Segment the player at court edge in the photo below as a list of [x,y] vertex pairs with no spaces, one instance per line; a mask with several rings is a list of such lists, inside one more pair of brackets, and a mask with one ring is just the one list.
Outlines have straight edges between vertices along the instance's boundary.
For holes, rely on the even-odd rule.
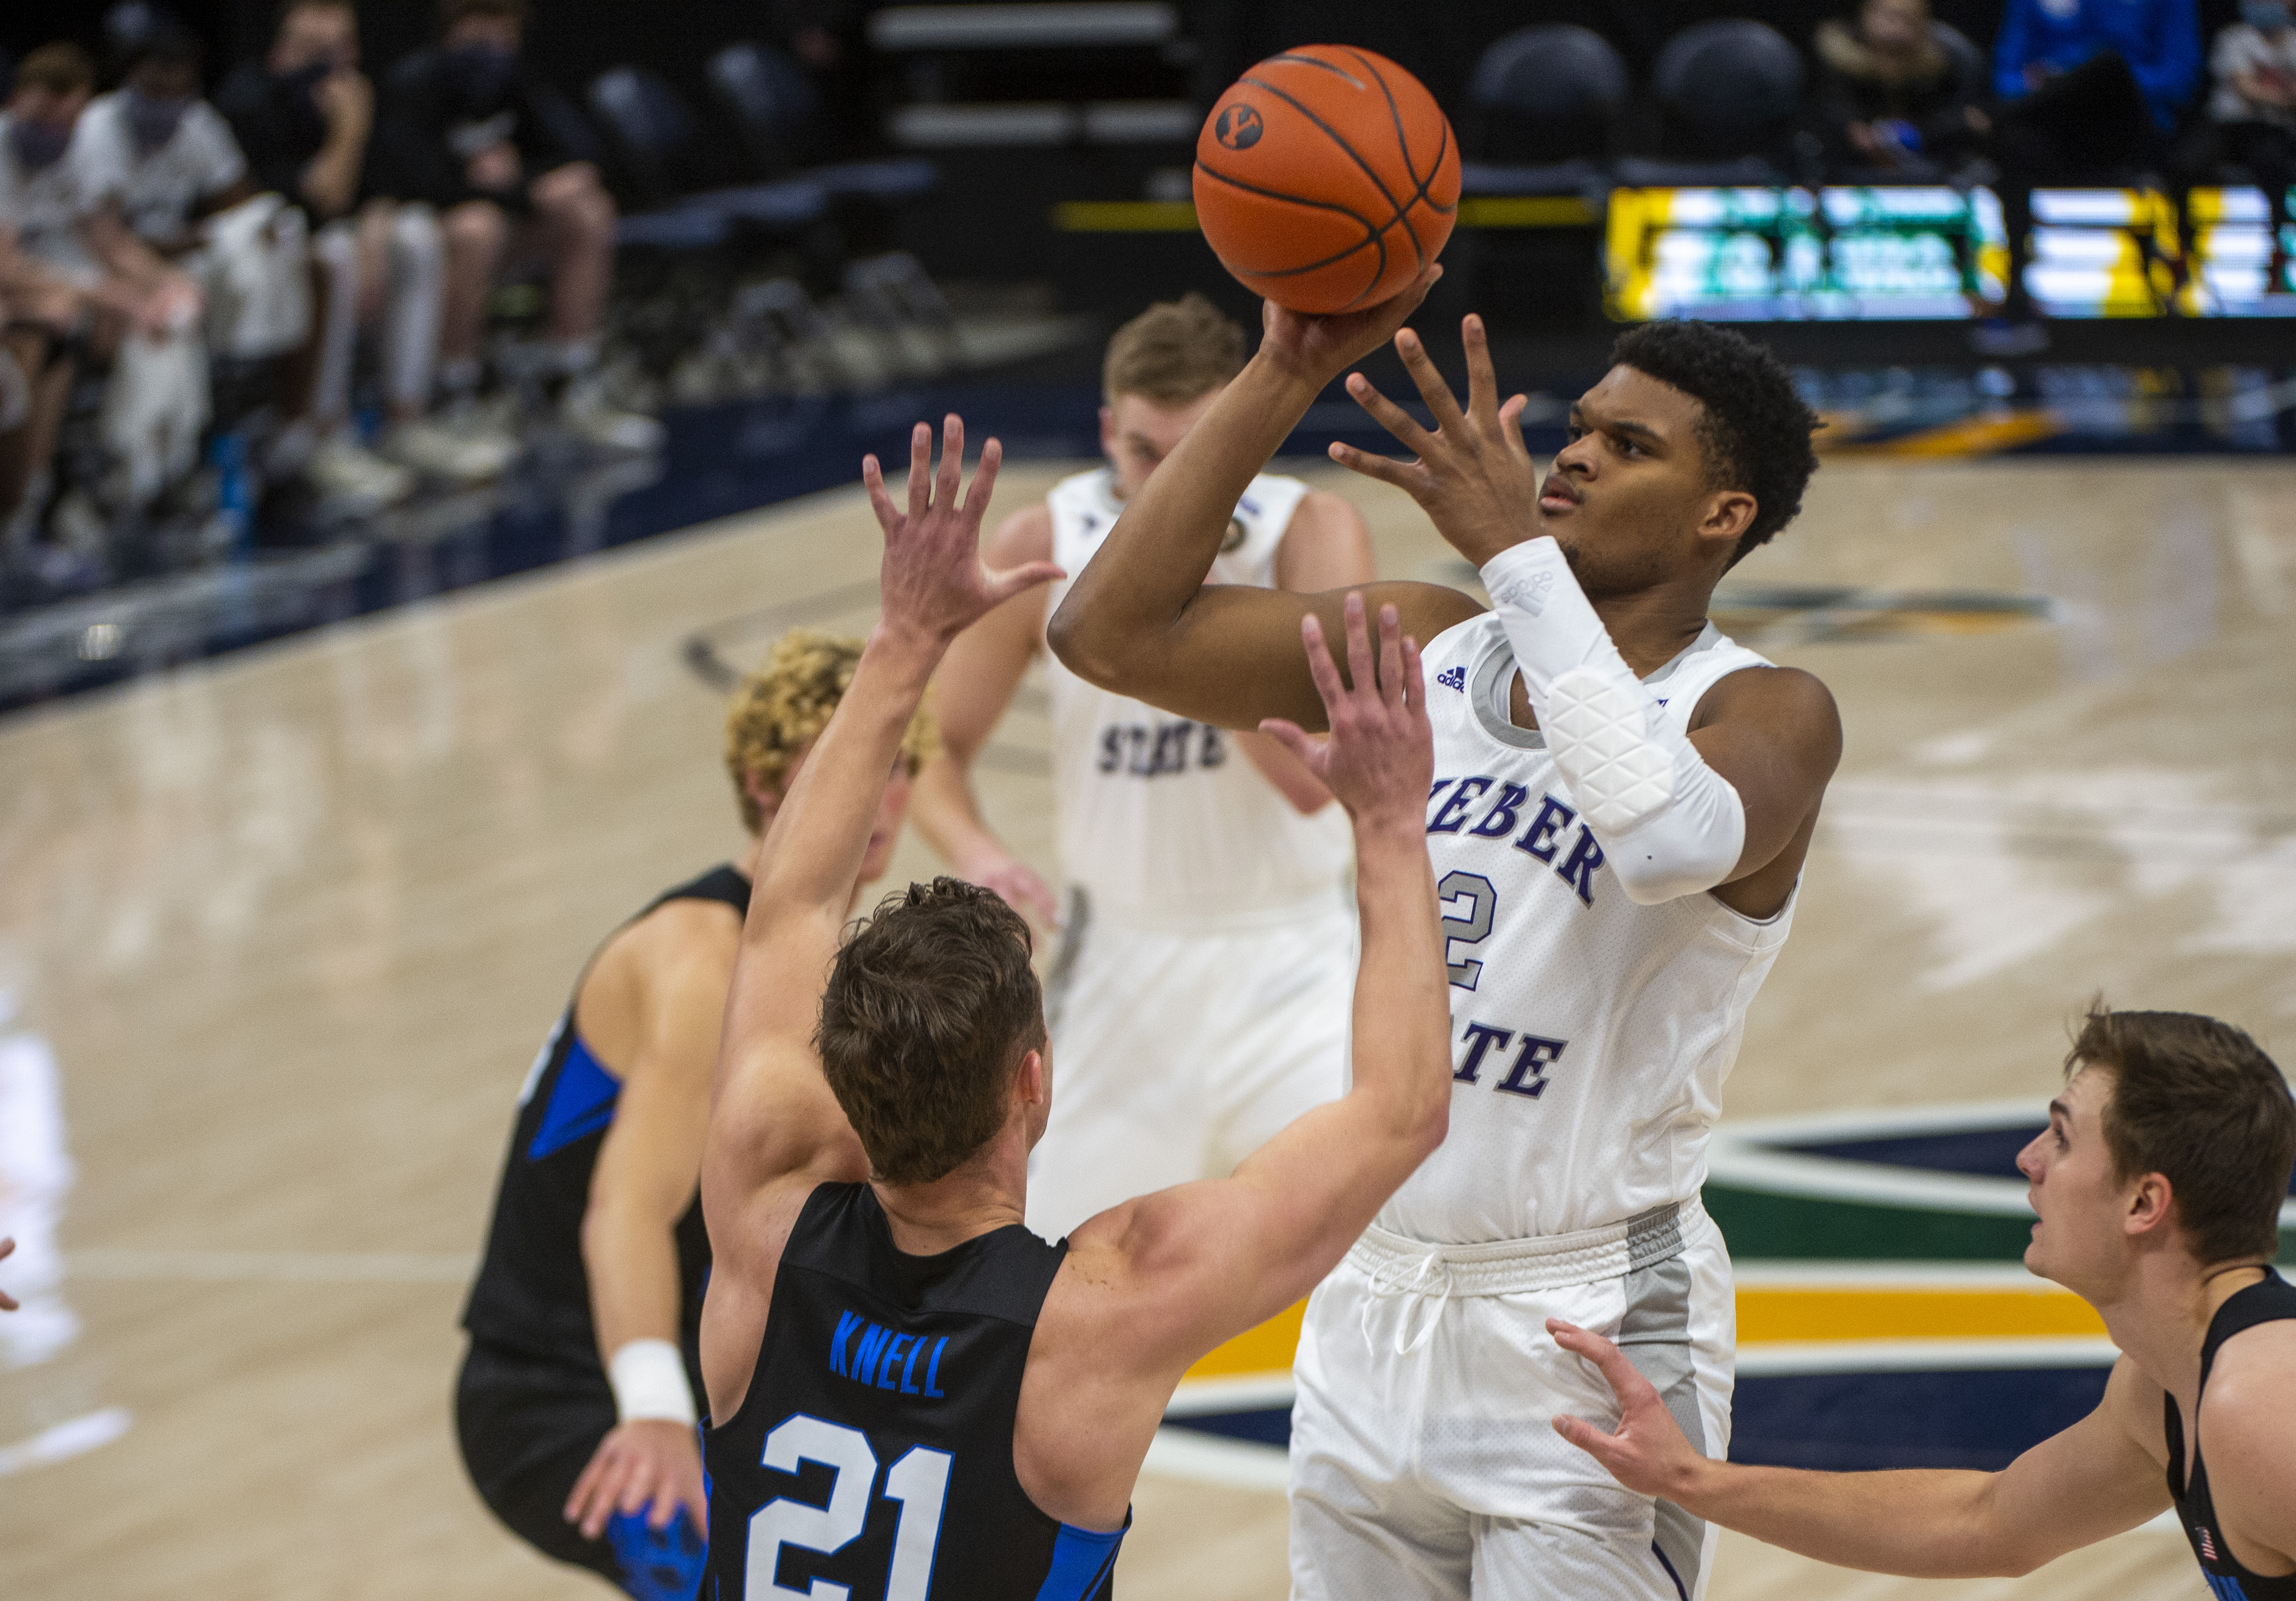
[[1374,625],[1359,598],[1344,608],[1345,686],[1316,624],[1294,631],[1333,737],[1319,746],[1290,723],[1267,725],[1335,795],[1354,825],[1364,958],[1355,996],[1350,1091],[1301,1115],[1223,1178],[1127,1200],[1049,1245],[1025,1227],[1028,1152],[1044,1132],[1056,1087],[1026,921],[989,890],[945,877],[888,900],[857,932],[842,930],[868,823],[906,724],[952,639],[997,603],[1058,573],[1048,562],[990,571],[978,556],[979,529],[1000,454],[992,439],[961,506],[962,423],[948,418],[937,473],[929,429],[915,431],[906,511],[896,510],[871,457],[864,472],[886,538],[881,617],[848,693],[772,827],[734,978],[701,1187],[717,1260],[703,1312],[713,1601],[795,1593],[942,1601],[1071,1601],[1105,1594],[1136,1476],[1176,1383],[1194,1359],[1304,1293],[1443,1135],[1450,1084],[1437,908],[1420,816],[1431,765],[1415,649],[1390,609]]
[[[1062,1096],[1029,1169],[1029,1226],[1053,1239],[1114,1203],[1196,1178],[1219,1178],[1296,1115],[1342,1092],[1356,931],[1345,888],[1348,825],[1314,776],[1268,735],[1180,720],[1087,683],[1048,662],[1059,859],[1067,907],[1046,997],[1054,1053],[1062,1065]],[[1198,294],[1152,307],[1118,330],[1105,355],[1101,434],[1109,465],[1061,480],[1045,502],[1013,513],[988,544],[984,559],[997,568],[1045,559],[1078,572],[1164,458],[1244,364],[1245,332]],[[1051,892],[989,830],[971,788],[970,768],[1044,642],[1045,620],[1066,591],[1058,580],[1014,595],[954,642],[935,682],[943,751],[918,776],[914,819],[960,876],[996,890],[1017,909],[1050,919]],[[1257,476],[1233,506],[1213,579],[1299,591],[1343,590],[1375,578],[1369,532],[1351,504],[1287,476]]]
[[[593,957],[522,1089],[481,1265],[463,1317],[472,1341],[456,1387],[457,1433],[465,1464],[480,1497],[504,1523],[545,1556],[592,1570],[643,1601],[690,1601],[700,1585],[707,1534],[705,1486],[697,1431],[701,1301],[712,1260],[697,1193],[722,1018],[765,826],[833,710],[861,653],[861,642],[805,628],[783,636],[735,693],[727,718],[726,762],[750,844],[742,856],[667,891],[608,939]],[[898,836],[913,772],[932,742],[929,716],[920,710],[906,724],[882,793],[865,817],[857,885],[882,877]]]
[[1588,1359],[1618,1394],[1617,1424],[1560,1416],[1554,1427],[1626,1482],[1718,1523],[1838,1566],[1923,1577],[2017,1576],[2174,1507],[2216,1601],[2296,1601],[2296,1290],[2272,1268],[2296,1146],[2296,1106],[2276,1064],[2241,1030],[2194,1014],[2109,1011],[2094,1006],[2066,1063],[2066,1086],[2050,1106],[2050,1124],[2018,1157],[2038,1219],[2023,1259],[2030,1270],[2078,1293],[2098,1311],[2120,1353],[2095,1412],[1991,1474],[1972,1471],[1808,1472],[1710,1461],[1685,1439],[1663,1402],[1610,1340],[1559,1321],[1549,1326],[1562,1347]]
[[1297,1354],[1290,1474],[1293,1596],[1366,1601],[1466,1596],[1692,1601],[1708,1582],[1711,1532],[1687,1510],[1626,1490],[1548,1441],[1554,1414],[1608,1403],[1599,1382],[1543,1335],[1553,1315],[1612,1334],[1716,1456],[1726,1450],[1734,1369],[1734,1291],[1726,1244],[1699,1203],[1707,1142],[1750,1003],[1787,936],[1799,877],[1841,737],[1831,694],[1809,674],[1776,668],[1719,634],[1706,616],[1719,576],[1793,518],[1814,464],[1811,415],[1774,357],[1735,333],[1696,322],[1645,324],[1618,340],[1608,373],[1572,407],[1570,439],[1542,484],[1519,430],[1522,396],[1501,403],[1480,319],[1464,324],[1470,391],[1463,411],[1405,321],[1440,269],[1430,269],[1403,297],[1365,312],[1313,317],[1267,306],[1262,346],[1126,511],[1049,624],[1052,649],[1084,679],[1220,727],[1317,717],[1319,700],[1290,642],[1305,615],[1334,623],[1342,598],[1204,584],[1234,501],[1328,383],[1391,336],[1436,424],[1424,430],[1357,374],[1349,392],[1418,459],[1395,463],[1334,445],[1336,460],[1410,492],[1449,544],[1480,569],[1496,612],[1444,586],[1385,582],[1365,592],[1423,638],[1436,771],[1422,818],[1443,906],[1454,1061],[1450,1133],[1311,1298]]

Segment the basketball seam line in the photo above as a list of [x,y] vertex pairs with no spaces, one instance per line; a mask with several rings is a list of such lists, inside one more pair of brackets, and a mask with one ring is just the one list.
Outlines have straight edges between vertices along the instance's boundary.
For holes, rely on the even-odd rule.
[[1247,76],[1240,81],[1263,89],[1291,105],[1332,140],[1333,144],[1373,182],[1382,196],[1394,210],[1389,223],[1379,225],[1382,231],[1404,217],[1405,208],[1398,205],[1381,176],[1327,123],[1312,111],[1282,89],[1263,80]]
[[[1415,186],[1411,201],[1406,203],[1406,208],[1423,201],[1438,214],[1456,214],[1456,205],[1444,206],[1433,201],[1428,192],[1448,152],[1448,137],[1451,128],[1447,116],[1441,119],[1441,140],[1426,179],[1420,179],[1412,166],[1408,141],[1391,93],[1376,68],[1367,64],[1365,68],[1379,85],[1389,103],[1398,137],[1398,146]],[[1360,58],[1362,53],[1351,51]],[[1418,243],[1414,230],[1414,246]],[[1423,266],[1423,249],[1421,252]]]
[[1318,58],[1285,52],[1267,59],[1271,62],[1283,62],[1310,65],[1332,72],[1360,89],[1368,86],[1360,80],[1354,78],[1334,64]]
[[[1350,50],[1349,54],[1362,65],[1379,86],[1390,114],[1390,119],[1398,137],[1398,151],[1406,165],[1406,177],[1418,187],[1413,201],[1424,197],[1427,181],[1421,180],[1412,162],[1406,134],[1392,94],[1377,70],[1365,62],[1362,53]],[[1411,237],[1419,267],[1423,272],[1427,263],[1426,252],[1417,237],[1415,230],[1406,226],[1406,232]],[[1440,157],[1439,152],[1436,162],[1439,168]]]
[[1385,255],[1382,236],[1384,228],[1375,227],[1359,213],[1334,202],[1320,201],[1259,187],[1230,177],[1198,161],[1195,168],[1214,180],[1248,193],[1316,209],[1333,210],[1354,220],[1366,230],[1365,237],[1331,257],[1296,267],[1282,269],[1237,269],[1255,277],[1277,277],[1300,275],[1333,265],[1369,244],[1381,250],[1381,273],[1384,271]]

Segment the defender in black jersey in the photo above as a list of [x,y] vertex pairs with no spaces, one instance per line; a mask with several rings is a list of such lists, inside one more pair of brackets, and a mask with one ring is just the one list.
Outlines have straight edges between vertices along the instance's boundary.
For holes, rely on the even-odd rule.
[[1630,1488],[1673,1500],[1693,1515],[1837,1565],[1923,1577],[2020,1575],[2065,1552],[2135,1526],[2173,1505],[2217,1601],[2296,1601],[2296,1293],[2268,1263],[2289,1240],[2280,1228],[2296,1154],[2296,1106],[2280,1071],[2244,1032],[2192,1014],[2113,1012],[2094,1006],[2066,1062],[2067,1085],[2050,1106],[2050,1126],[2018,1158],[2038,1216],[2026,1266],[2083,1296],[2100,1314],[2120,1352],[2099,1408],[2079,1424],[2033,1447],[2000,1472],[1808,1473],[1706,1461],[1691,1449],[1656,1392],[1607,1340],[1553,1322],[1558,1342],[1598,1366],[1622,1404],[1615,1431],[1565,1417],[1554,1425]]
[[[739,864],[724,865],[661,895],[600,948],[528,1079],[512,1135],[483,1261],[463,1318],[472,1340],[457,1391],[457,1425],[465,1462],[484,1500],[508,1525],[547,1555],[594,1571],[635,1596],[668,1600],[695,1594],[706,1544],[706,1501],[698,1438],[698,1323],[711,1258],[696,1192],[718,1031],[758,847],[754,842]],[[726,758],[746,824],[754,835],[778,804],[808,743],[826,723],[860,653],[860,643],[803,630],[781,642],[737,693],[728,718]],[[878,810],[862,874],[882,875],[901,824],[909,773],[927,748],[931,729],[921,720],[909,730],[901,771]]]
[[[703,1433],[711,1483],[710,1601],[813,1594],[907,1601],[1074,1601],[1106,1595],[1136,1474],[1176,1383],[1196,1357],[1294,1301],[1330,1268],[1444,1132],[1451,1091],[1446,968],[1422,818],[1432,755],[1415,649],[1383,613],[1378,669],[1360,596],[1347,603],[1349,687],[1311,620],[1304,635],[1333,733],[1324,746],[1289,724],[1267,726],[1330,787],[1355,825],[1363,953],[1355,1000],[1351,1092],[1292,1123],[1224,1178],[1127,1201],[1049,1245],[1024,1227],[1028,1153],[1043,1133],[1054,1080],[1025,922],[989,890],[943,878],[886,902],[865,928],[840,940],[869,816],[905,724],[952,637],[996,604],[1054,575],[1047,563],[986,571],[977,541],[999,449],[989,440],[967,500],[957,505],[962,425],[950,417],[936,475],[929,429],[915,431],[906,514],[895,511],[872,457],[864,472],[886,540],[882,614],[849,690],[769,833],[733,984],[701,1187],[717,1260],[702,1313],[701,1357],[712,1420]],[[789,977],[827,973],[818,994]]]

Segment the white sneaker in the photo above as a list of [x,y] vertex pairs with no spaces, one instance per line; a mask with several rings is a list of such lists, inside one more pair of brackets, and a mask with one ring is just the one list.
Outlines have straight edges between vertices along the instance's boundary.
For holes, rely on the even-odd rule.
[[560,421],[568,430],[599,448],[636,454],[652,452],[660,447],[665,431],[658,419],[618,408],[608,401],[601,386],[593,382],[578,382],[570,386],[560,407]]
[[393,460],[414,471],[465,485],[495,479],[508,470],[520,454],[517,440],[474,418],[470,426],[451,426],[439,420],[425,418],[401,423],[389,431],[382,447]]
[[346,437],[338,436],[321,442],[313,450],[304,471],[328,510],[342,515],[359,516],[381,511],[406,498],[415,489],[415,476],[405,467],[385,460]]

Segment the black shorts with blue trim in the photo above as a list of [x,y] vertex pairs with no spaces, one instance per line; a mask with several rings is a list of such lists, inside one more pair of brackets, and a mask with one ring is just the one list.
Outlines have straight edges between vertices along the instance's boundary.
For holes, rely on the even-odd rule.
[[650,1529],[646,1512],[613,1517],[602,1538],[591,1539],[564,1517],[564,1507],[579,1476],[618,1418],[613,1396],[602,1370],[541,1359],[474,1338],[459,1374],[456,1395],[457,1432],[464,1464],[482,1500],[506,1527],[546,1556],[594,1572],[638,1601],[693,1601],[707,1561],[705,1543],[683,1508],[665,1531]]

